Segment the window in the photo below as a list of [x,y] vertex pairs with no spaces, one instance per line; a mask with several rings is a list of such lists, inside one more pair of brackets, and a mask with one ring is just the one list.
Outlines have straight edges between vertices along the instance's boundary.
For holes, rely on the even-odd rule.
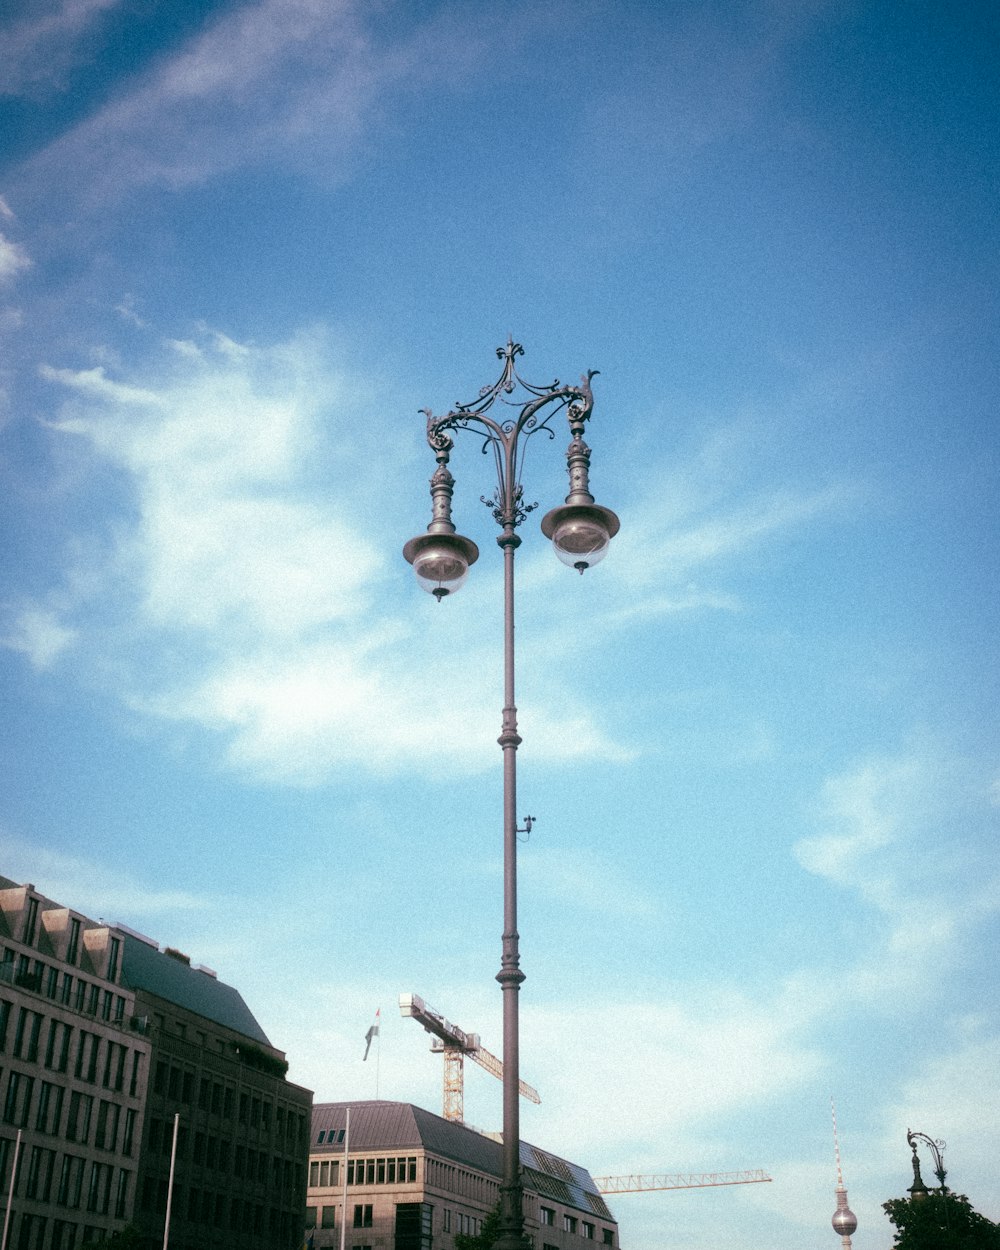
[[540,1224],[544,1226],[554,1226],[555,1220],[555,1210],[541,1205],[540,1210]]
[[326,1229],[332,1229],[336,1228],[336,1205],[330,1205],[322,1207],[322,1213],[321,1226]]
[[46,1046],[44,1062],[46,1068],[63,1073],[67,1070],[71,1036],[72,1032],[72,1026],[56,1020],[51,1020]]
[[564,1231],[571,1233],[576,1233],[577,1229],[577,1218],[568,1214],[564,1214],[563,1219],[563,1225]]
[[305,1229],[313,1229],[317,1227],[317,1207],[313,1206],[306,1206],[305,1211]]
[[23,1058],[30,1062],[37,1062],[39,1038],[43,1016],[39,1013],[22,1007],[20,1011],[15,1035],[14,1052],[15,1057]]
[[121,1107],[117,1104],[102,1100],[99,1105],[95,1133],[95,1146],[99,1149],[114,1150],[116,1145]]
[[38,899],[33,897],[28,898],[27,912],[23,940],[26,945],[32,945],[35,939],[37,926],[38,906]]
[[40,1092],[36,1117],[36,1129],[43,1133],[58,1134],[64,1095],[63,1086],[41,1081]]
[[79,943],[81,928],[81,923],[79,919],[75,918],[70,918],[69,938],[66,959],[68,963],[72,964],[76,962],[79,950]]
[[77,1141],[84,1143],[88,1142],[93,1104],[93,1097],[74,1090],[70,1097],[69,1115],[66,1127],[66,1138],[70,1141]]
[[613,1230],[609,1229],[603,1229],[603,1244],[607,1246],[613,1246],[614,1242],[614,1237]]
[[584,1221],[582,1224],[581,1234],[584,1239],[594,1240],[595,1226],[591,1223]]
[[137,1092],[139,1076],[143,1056],[141,1052],[135,1050],[133,1057],[129,1091],[131,1096],[135,1096]]
[[127,1195],[130,1173],[125,1170],[120,1170],[118,1180],[115,1204],[115,1217],[120,1219],[125,1217],[127,1206]]
[[359,1204],[354,1206],[353,1225],[356,1228],[365,1228],[372,1227],[373,1222],[372,1213],[373,1211],[372,1204]]
[[103,1072],[102,1083],[104,1088],[119,1091],[123,1089],[126,1047],[121,1044],[110,1042],[108,1044]]
[[113,982],[117,980],[119,965],[121,944],[119,939],[111,937],[109,947],[108,980]]
[[59,1205],[74,1208],[79,1207],[81,1199],[84,1162],[82,1158],[66,1154],[63,1158],[57,1190],[56,1201]]
[[11,1072],[9,1076],[7,1092],[4,1104],[3,1117],[5,1121],[18,1127],[26,1127],[28,1119],[28,1113],[32,1095],[34,1079],[17,1072]]
[[132,1154],[134,1137],[136,1111],[131,1108],[127,1108],[125,1116],[124,1134],[122,1145],[122,1153],[127,1156]]
[[99,1042],[98,1036],[81,1029],[74,1076],[92,1083],[96,1080],[97,1058],[97,1053]]
[[5,1049],[8,1024],[11,1010],[11,1003],[5,1000],[0,1000],[0,1053]]
[[88,1212],[96,1212],[102,1214],[107,1214],[110,1204],[110,1191],[112,1176],[112,1169],[110,1165],[93,1162],[91,1166],[88,1189],[87,1206]]
[[65,1005],[69,1005],[71,1001],[72,997],[74,981],[72,974],[64,973],[61,988],[61,1002]]

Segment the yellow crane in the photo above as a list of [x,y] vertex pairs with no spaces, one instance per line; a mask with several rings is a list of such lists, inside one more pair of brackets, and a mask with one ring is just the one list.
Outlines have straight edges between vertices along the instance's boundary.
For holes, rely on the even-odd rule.
[[663,1190],[771,1182],[773,1178],[761,1169],[725,1172],[634,1174],[615,1176],[595,1177],[594,1183],[601,1194]]
[[[479,1035],[464,1032],[431,1008],[415,993],[399,994],[399,1008],[402,1016],[415,1018],[434,1038],[431,1047],[432,1051],[442,1054],[444,1059],[444,1098],[443,1115],[445,1119],[461,1123],[464,1119],[464,1059],[466,1055],[498,1079],[503,1077],[503,1062],[481,1045]],[[541,1102],[540,1097],[534,1088],[522,1080],[518,1082],[520,1095],[537,1104]]]

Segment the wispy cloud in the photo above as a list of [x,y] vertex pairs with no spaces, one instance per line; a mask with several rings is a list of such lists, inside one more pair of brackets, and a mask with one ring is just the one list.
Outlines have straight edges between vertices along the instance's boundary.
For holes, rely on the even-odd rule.
[[22,20],[7,26],[0,41],[0,94],[11,96],[36,88],[51,89],[61,87],[66,71],[77,61],[80,37],[105,13],[120,4],[122,0],[64,0],[60,3],[42,1],[30,6],[30,13]]
[[232,170],[268,161],[305,167],[325,181],[338,181],[372,118],[376,101],[388,86],[414,78],[422,80],[447,52],[448,38],[434,38],[418,30],[412,42],[386,46],[369,26],[370,12],[354,0],[262,0],[228,7],[173,55],[32,158],[21,174],[41,191],[67,168],[80,170],[80,202],[96,209],[117,201],[136,188],[153,186],[175,189],[196,184]]
[[19,244],[7,238],[4,234],[0,231],[0,284],[9,284],[21,273],[31,267],[31,261],[25,249]]
[[[45,365],[40,372],[61,397],[52,437],[78,439],[99,466],[113,467],[121,492],[118,508],[89,539],[81,535],[58,597],[23,605],[6,641],[40,664],[54,664],[72,643],[83,672],[89,669],[128,706],[145,716],[206,728],[224,742],[229,766],[246,774],[308,785],[347,765],[392,772],[437,753],[476,771],[493,761],[498,659],[475,623],[499,590],[499,570],[485,573],[438,617],[431,636],[385,592],[397,574],[399,532],[393,483],[406,478],[408,442],[387,446],[371,408],[372,386],[332,364],[330,343],[318,328],[276,345],[241,344],[205,326],[162,344],[142,366],[70,368]],[[651,522],[661,528],[659,579],[635,575],[628,612],[610,605],[604,627],[627,628],[633,619],[670,610],[735,609],[726,590],[699,592],[684,583],[729,555],[805,524],[832,503],[826,495],[752,499],[739,515],[713,521],[720,489],[706,469],[702,490],[675,491],[675,514]],[[630,753],[562,670],[525,656],[531,694],[520,713],[539,759],[627,759]],[[568,639],[539,588],[567,575],[545,552],[521,566],[541,613],[534,656],[546,655],[545,630],[561,652]],[[631,579],[633,558],[628,547],[616,549],[614,578]],[[684,526],[712,538],[684,540]],[[438,713],[443,699],[450,710],[445,724]]]
[[49,668],[74,640],[77,631],[62,624],[56,611],[37,605],[33,605],[12,613],[12,619],[8,634],[0,640],[0,644],[11,650],[25,654],[34,668],[40,670]]
[[46,896],[91,916],[134,926],[155,918],[179,912],[210,910],[214,902],[211,897],[180,890],[151,888],[136,875],[121,868],[26,842],[5,830],[3,874],[19,881],[34,883]]
[[1000,878],[993,864],[978,861],[971,848],[976,842],[971,830],[987,832],[997,821],[990,804],[988,784],[971,764],[923,748],[868,760],[825,783],[818,818],[825,831],[799,841],[793,851],[805,869],[829,880],[836,888],[855,891],[886,922],[882,943],[847,974],[856,993],[873,998],[891,991],[925,992],[951,967],[967,941],[974,939],[984,923],[1000,911]]

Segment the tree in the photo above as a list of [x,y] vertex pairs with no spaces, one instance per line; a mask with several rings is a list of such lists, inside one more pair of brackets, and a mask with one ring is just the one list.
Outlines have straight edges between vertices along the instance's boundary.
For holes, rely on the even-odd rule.
[[930,1191],[925,1197],[889,1200],[882,1206],[896,1230],[893,1245],[898,1250],[1000,1250],[1000,1227],[974,1210],[966,1195]]
[[500,1234],[500,1208],[499,1203],[484,1219],[479,1233],[475,1235],[459,1234],[455,1237],[455,1250],[491,1250]]

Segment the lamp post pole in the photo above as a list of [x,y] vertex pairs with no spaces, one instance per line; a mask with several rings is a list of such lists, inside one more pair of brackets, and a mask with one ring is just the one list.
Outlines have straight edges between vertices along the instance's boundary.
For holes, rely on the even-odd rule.
[[[537,504],[525,504],[520,480],[527,440],[544,429],[551,440],[555,435],[548,422],[565,409],[572,438],[566,456],[571,489],[564,503],[542,518],[542,532],[552,540],[558,557],[581,573],[603,557],[620,524],[614,513],[595,504],[589,489],[590,450],[581,437],[593,406],[590,372],[575,386],[532,386],[517,374],[516,361],[524,349],[510,340],[496,351],[504,366],[498,381],[480,391],[478,398],[437,418],[426,409],[428,442],[439,465],[431,479],[432,519],[425,533],[407,542],[403,554],[413,567],[419,583],[440,601],[460,587],[479,554],[475,543],[457,533],[450,517],[454,480],[448,467],[455,430],[469,429],[482,439],[482,451],[492,450],[498,483],[492,498],[484,498],[502,532],[496,537],[504,558],[504,700],[499,744],[503,753],[503,923],[501,967],[496,977],[501,986],[503,1010],[503,1166],[500,1231],[494,1250],[525,1250],[520,1162],[519,1097],[519,988],[526,976],[520,968],[517,897],[516,751],[521,742],[517,727],[515,696],[515,552],[522,541],[516,529]],[[510,416],[488,415],[496,402],[511,408]],[[508,398],[520,387],[528,396],[520,402]]]
[[920,1199],[926,1197],[928,1192],[920,1174],[916,1143],[918,1139],[924,1142],[930,1150],[934,1159],[935,1166],[934,1170],[939,1182],[939,1191],[943,1197],[949,1193],[945,1182],[947,1173],[944,1167],[942,1153],[946,1146],[945,1141],[932,1139],[924,1133],[907,1129],[906,1140],[912,1151],[912,1163],[915,1181],[909,1190],[911,1198]]

